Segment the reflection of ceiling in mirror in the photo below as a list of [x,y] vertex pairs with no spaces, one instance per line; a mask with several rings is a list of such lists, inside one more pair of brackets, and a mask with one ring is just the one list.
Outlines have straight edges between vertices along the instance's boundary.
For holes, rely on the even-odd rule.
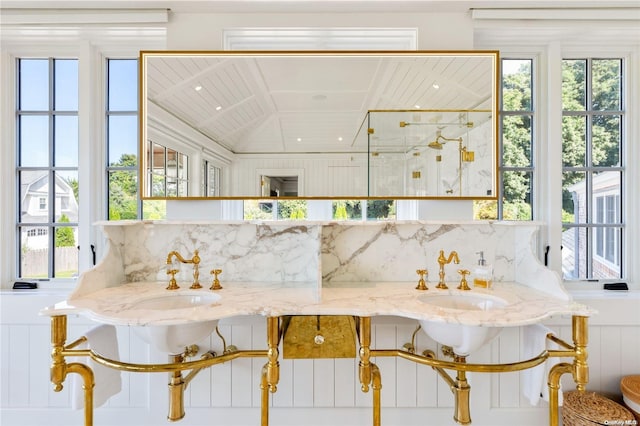
[[148,99],[234,153],[322,152],[366,152],[366,144],[355,143],[355,137],[369,109],[492,109],[493,62],[489,57],[431,56],[370,56],[364,55],[340,56],[278,55],[249,57],[238,55],[222,56],[213,54],[193,56],[152,56],[147,58],[146,68]]

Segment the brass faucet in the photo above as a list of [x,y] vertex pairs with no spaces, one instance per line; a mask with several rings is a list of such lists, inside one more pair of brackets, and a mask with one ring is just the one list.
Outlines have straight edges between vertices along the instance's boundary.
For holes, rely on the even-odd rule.
[[173,264],[172,259],[174,257],[180,262],[186,264],[193,264],[194,266],[193,276],[194,280],[192,286],[191,284],[190,289],[196,289],[203,288],[199,282],[199,268],[200,258],[197,250],[194,250],[194,256],[190,259],[186,259],[181,256],[177,251],[171,251],[167,256],[166,262],[167,266],[167,274],[172,276],[171,277],[167,290],[175,290],[179,288],[175,279],[175,275],[179,270],[176,268],[172,268]]
[[438,284],[435,288],[442,289],[449,289],[445,283],[445,276],[444,265],[449,263],[453,260],[455,264],[459,264],[459,260],[458,255],[456,251],[452,251],[446,259],[443,250],[440,250],[438,259],[437,260],[439,264],[439,280]]

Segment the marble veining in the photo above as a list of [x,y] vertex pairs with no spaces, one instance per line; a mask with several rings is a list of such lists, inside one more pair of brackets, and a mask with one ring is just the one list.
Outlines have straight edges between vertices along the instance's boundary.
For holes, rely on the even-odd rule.
[[[533,251],[539,224],[485,221],[452,223],[409,221],[365,223],[341,222],[234,222],[124,221],[100,223],[107,240],[108,251],[97,266],[81,275],[78,285],[68,300],[43,311],[45,315],[80,313],[101,322],[129,325],[176,324],[219,319],[239,315],[390,315],[471,325],[510,326],[529,324],[555,314],[586,315],[593,313],[587,307],[574,304],[562,285],[559,275],[542,266]],[[201,258],[200,279],[205,288],[197,291],[208,292],[208,270],[215,268],[223,268],[221,300],[211,304],[167,311],[146,310],[134,307],[135,302],[153,296],[167,295],[166,255],[173,249],[189,258],[197,249]],[[509,302],[504,308],[488,311],[458,311],[419,302],[418,295],[456,294],[459,277],[457,269],[473,269],[481,249],[494,268],[494,289],[472,289],[470,293],[494,295]],[[445,265],[446,279],[451,290],[436,290],[439,250],[457,251],[461,260],[459,265]],[[188,294],[192,276],[192,265],[184,265],[179,282],[181,289],[171,294]],[[429,269],[428,286],[432,289],[424,293],[414,290],[418,277],[415,269]]]
[[[341,282],[325,283],[320,300],[316,298],[315,283],[279,284],[265,284],[245,282],[228,282],[223,290],[215,292],[222,298],[211,304],[187,308],[161,311],[135,308],[136,304],[145,299],[168,295],[164,282],[143,282],[125,284],[118,287],[104,289],[87,296],[69,299],[43,311],[44,315],[69,314],[81,314],[96,321],[117,325],[142,326],[181,324],[220,319],[241,315],[281,316],[286,315],[318,315],[397,316],[419,320],[423,319],[455,324],[508,327],[535,323],[553,315],[592,315],[592,311],[584,305],[553,298],[539,291],[514,283],[498,283],[493,289],[473,289],[469,293],[454,289],[452,282],[449,290],[432,289],[425,291],[414,290],[414,283],[400,282]],[[507,303],[505,307],[489,311],[448,309],[420,302],[419,297],[434,297],[444,295],[469,295],[473,293],[501,299]],[[206,294],[209,290],[181,289],[170,293],[174,295]]]

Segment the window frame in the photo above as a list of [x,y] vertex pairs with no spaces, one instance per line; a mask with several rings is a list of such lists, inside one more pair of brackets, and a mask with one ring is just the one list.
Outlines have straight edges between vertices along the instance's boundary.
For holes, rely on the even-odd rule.
[[[505,54],[500,57],[501,64],[500,68],[499,109],[498,154],[498,184],[497,215],[497,220],[506,220],[504,217],[504,179],[505,173],[516,172],[528,173],[530,177],[529,184],[529,194],[531,217],[530,221],[536,220],[537,214],[537,183],[536,156],[537,146],[536,141],[538,136],[537,131],[538,122],[536,105],[537,101],[538,86],[537,69],[537,57],[529,55],[509,54]],[[515,60],[530,61],[531,65],[531,94],[531,102],[530,109],[526,110],[517,110],[513,111],[504,109],[504,80],[503,61]],[[504,121],[505,117],[530,117],[530,136],[531,140],[529,166],[506,166],[504,163]],[[518,219],[513,221],[523,222]]]
[[[565,166],[563,161],[561,168],[562,176],[570,172],[585,173],[585,193],[584,197],[586,208],[585,221],[562,222],[562,228],[575,229],[575,232],[585,232],[584,238],[586,246],[585,275],[580,275],[581,265],[573,265],[574,269],[578,268],[579,273],[577,277],[563,275],[564,281],[613,281],[623,279],[627,276],[625,258],[627,250],[625,245],[626,237],[625,210],[627,201],[626,184],[627,176],[625,167],[627,158],[626,151],[627,129],[629,117],[626,106],[628,97],[629,75],[627,71],[628,58],[623,54],[606,55],[590,54],[572,54],[564,53],[561,59],[561,73],[565,61],[580,60],[585,60],[585,104],[583,110],[565,110],[563,105],[561,112],[563,117],[585,117],[585,157],[584,164],[577,166]],[[620,110],[593,110],[593,60],[620,60]],[[619,147],[619,160],[618,165],[610,166],[594,165],[592,156],[593,148],[593,134],[594,120],[595,116],[619,117],[620,134]],[[619,213],[619,222],[610,223],[606,221],[606,207],[602,222],[596,222],[597,194],[594,190],[593,182],[597,174],[602,172],[610,172],[619,173],[619,187],[617,204]],[[617,244],[613,251],[619,264],[610,261],[603,257],[597,256],[597,238],[599,233],[598,229],[602,229],[603,235],[610,231],[617,235]],[[594,277],[594,261],[597,257],[619,274],[617,277]],[[606,245],[606,240],[602,242]]]
[[[56,117],[78,117],[77,125],[79,128],[80,104],[78,94],[78,101],[77,110],[61,109],[56,109],[56,61],[76,61],[78,68],[78,86],[80,78],[79,58],[68,54],[57,55],[48,54],[28,54],[12,56],[11,62],[14,71],[12,75],[13,89],[15,93],[12,106],[14,117],[13,123],[15,127],[13,142],[15,153],[13,165],[15,176],[15,186],[14,201],[16,208],[16,216],[14,221],[15,237],[15,278],[22,279],[57,280],[56,262],[57,230],[61,228],[73,228],[75,244],[78,245],[80,236],[80,211],[78,202],[78,220],[73,222],[61,222],[55,218],[57,214],[68,217],[62,210],[62,205],[58,206],[56,195],[56,177],[59,173],[72,172],[79,174],[80,159],[78,155],[76,166],[60,166],[56,164],[56,148],[64,148],[57,146]],[[20,101],[21,74],[20,68],[22,60],[47,60],[47,109],[23,110]],[[21,165],[22,146],[21,121],[22,117],[48,117],[47,138],[48,159],[46,165]],[[46,196],[38,196],[38,211],[46,211],[46,218],[44,222],[23,221],[21,217],[23,207],[21,202],[22,192],[21,188],[22,184],[21,177],[23,172],[31,171],[41,172],[47,175],[48,187]],[[47,256],[46,277],[38,277],[24,276],[22,270],[22,263],[24,236],[28,236],[30,229],[40,229],[47,228],[45,233],[36,232],[36,236],[46,236],[47,244]],[[75,277],[81,273],[79,258],[75,270]]]
[[[111,110],[109,97],[110,83],[110,61],[129,60],[138,62],[138,57],[122,55],[105,55],[103,64],[104,70],[104,79],[103,83],[104,89],[104,141],[105,175],[105,216],[106,220],[110,220],[111,195],[110,191],[111,173],[118,172],[134,173],[138,183],[136,194],[136,219],[141,219],[143,215],[143,204],[139,192],[140,173],[139,142],[139,104],[136,110]],[[136,157],[137,161],[135,166],[114,166],[110,164],[110,117],[135,117],[137,133],[136,136]],[[139,72],[136,72],[136,79],[139,79]]]

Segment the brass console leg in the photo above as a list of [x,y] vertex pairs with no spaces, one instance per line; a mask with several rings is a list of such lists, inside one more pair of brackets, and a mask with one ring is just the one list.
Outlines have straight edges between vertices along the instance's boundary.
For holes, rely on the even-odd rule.
[[279,319],[278,317],[267,317],[267,332],[268,354],[267,352],[268,361],[266,365],[266,377],[269,389],[271,393],[275,393],[277,390],[277,385],[279,381],[279,363],[278,359],[279,355],[279,351],[278,347],[280,338]]
[[269,387],[267,377],[267,365],[265,364],[262,369],[260,386],[261,392],[261,426],[268,426],[269,422]]
[[548,380],[549,396],[549,426],[558,426],[559,422],[559,398],[558,394],[560,386],[560,379],[563,374],[572,372],[572,365],[567,363],[560,363],[553,366],[550,371]]
[[63,388],[63,383],[69,373],[79,374],[83,378],[85,426],[93,426],[93,400],[94,376],[93,372],[88,366],[78,363],[67,364],[63,353],[65,350],[65,344],[67,336],[67,316],[52,316],[51,322],[52,364],[50,370],[50,379],[54,386],[54,391],[59,393]]
[[380,371],[377,365],[371,363],[372,378],[373,400],[373,426],[381,426],[381,391],[380,393],[382,387],[381,382],[381,376]]
[[[184,392],[186,385],[184,381],[180,370],[176,370],[169,374],[170,379],[168,384],[169,396],[169,409],[167,419],[169,421],[177,421],[185,417],[184,404]],[[172,362],[177,364],[185,361],[182,355],[174,355],[172,358]]]
[[549,422],[550,426],[558,426],[559,422],[559,408],[558,410],[559,398],[560,380],[562,375],[566,373],[571,373],[578,391],[584,391],[589,378],[587,359],[588,355],[586,347],[588,343],[588,318],[581,316],[572,316],[572,329],[574,360],[573,364],[565,363],[561,363],[554,365],[550,371],[548,379],[549,397]]
[[584,391],[589,379],[589,371],[587,362],[588,354],[587,350],[588,338],[588,317],[578,316],[573,316],[572,319],[573,341],[576,353],[573,365],[573,377],[578,391]]
[[278,347],[280,339],[279,317],[267,317],[267,339],[268,349],[267,354],[268,362],[262,367],[260,388],[261,390],[261,426],[268,426],[269,422],[269,392],[274,393],[277,391],[277,385],[279,381],[279,351]]
[[359,377],[361,385],[361,390],[366,393],[367,392],[372,381],[372,370],[370,360],[371,329],[371,317],[360,317],[359,322],[358,333],[360,345],[359,356],[360,356],[359,367]]
[[[464,425],[471,424],[470,411],[470,387],[466,378],[466,372],[458,369],[455,384],[453,390],[455,397],[455,409],[454,420],[458,423]],[[460,356],[455,356],[454,361],[462,363],[466,363],[466,357]]]

